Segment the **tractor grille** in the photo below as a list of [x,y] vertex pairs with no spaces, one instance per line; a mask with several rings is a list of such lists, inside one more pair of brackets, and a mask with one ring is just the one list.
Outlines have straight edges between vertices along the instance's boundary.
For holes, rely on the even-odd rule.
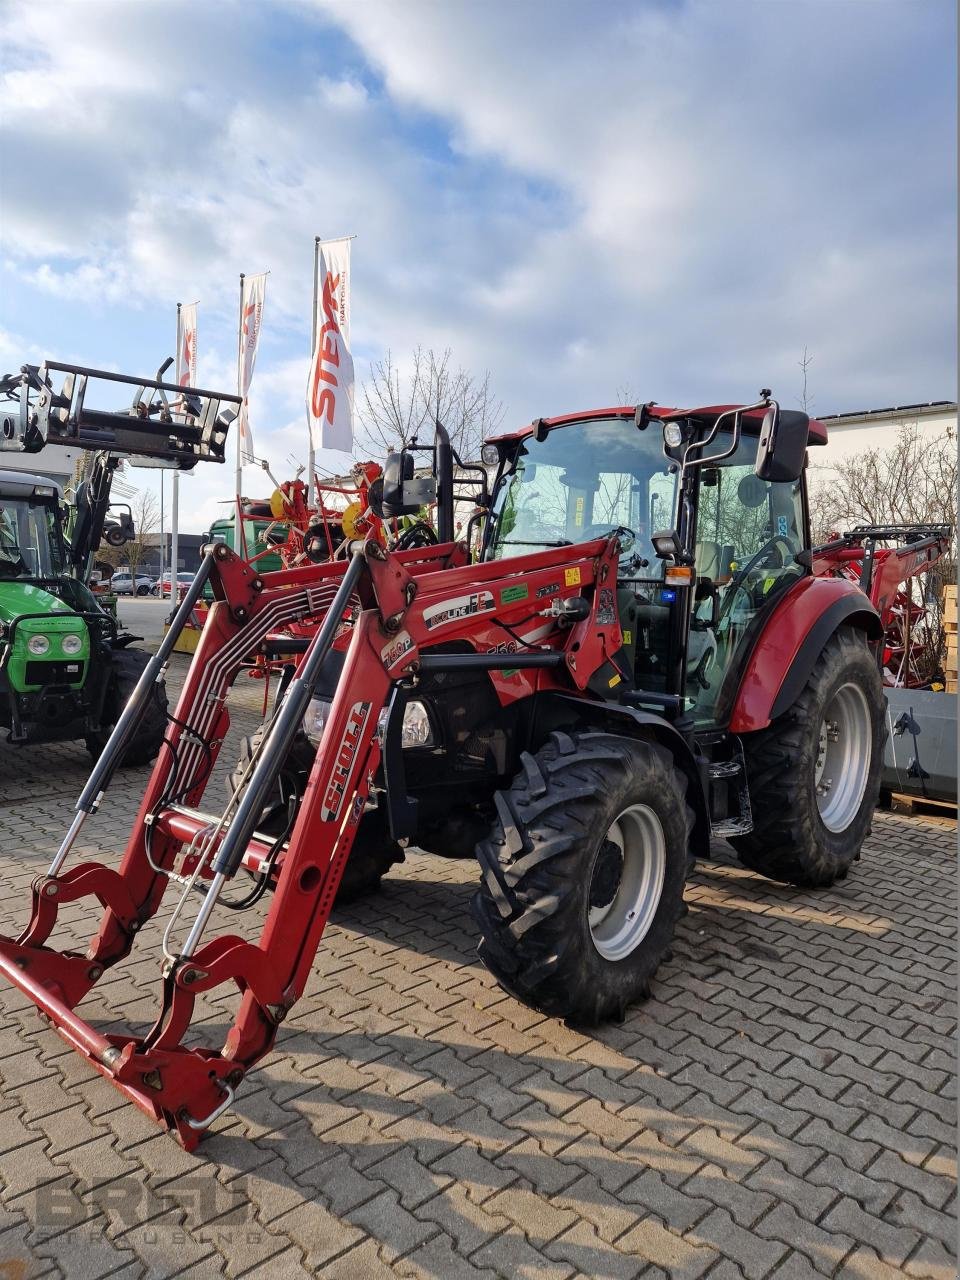
[[25,667],[25,680],[28,685],[74,684],[83,681],[85,664],[83,661],[59,661],[55,662],[29,661]]

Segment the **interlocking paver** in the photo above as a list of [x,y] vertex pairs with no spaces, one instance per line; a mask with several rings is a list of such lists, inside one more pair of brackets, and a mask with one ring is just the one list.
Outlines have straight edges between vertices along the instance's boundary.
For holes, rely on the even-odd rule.
[[[852,1280],[949,1280],[954,1276],[955,1094],[953,977],[955,827],[946,821],[879,814],[861,860],[846,881],[818,894],[775,884],[741,868],[724,846],[694,872],[674,951],[646,1003],[629,1011],[624,1024],[586,1032],[527,1009],[501,991],[477,962],[468,908],[476,867],[410,852],[376,897],[335,911],[303,998],[282,1028],[277,1045],[197,1152],[188,1156],[62,1045],[18,995],[0,988],[0,1258],[33,1255],[33,1275],[159,1277],[186,1268],[190,1276],[334,1277],[529,1278],[799,1280],[825,1274]],[[0,782],[0,929],[20,927],[31,879],[55,850],[85,776],[86,753],[70,745],[24,749],[22,779]],[[90,1016],[150,1023],[158,994],[157,926],[149,925],[129,960],[104,977],[89,1000]],[[83,856],[114,858],[143,791],[145,770],[118,773],[110,803],[84,830]],[[78,902],[62,912],[62,945],[84,947],[98,909]],[[242,680],[230,703],[238,733],[255,726],[258,688]],[[202,1033],[221,1037],[232,1013],[229,999],[197,1002]],[[255,939],[263,908],[227,926]],[[232,758],[228,741],[212,785],[213,798]],[[44,784],[54,754],[59,787]]]

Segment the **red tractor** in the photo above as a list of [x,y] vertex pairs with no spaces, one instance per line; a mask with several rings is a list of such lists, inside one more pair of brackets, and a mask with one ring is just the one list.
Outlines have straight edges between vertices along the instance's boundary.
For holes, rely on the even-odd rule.
[[[354,892],[372,888],[409,841],[437,854],[476,854],[480,872],[474,908],[483,960],[507,990],[537,1008],[583,1025],[617,1017],[646,992],[671,943],[692,861],[708,855],[711,836],[729,838],[746,866],[780,880],[816,888],[843,877],[860,854],[877,798],[884,728],[879,613],[858,584],[822,565],[810,548],[804,468],[807,446],[825,443],[825,428],[763,394],[755,404],[679,411],[648,405],[547,419],[486,443],[483,462],[495,472],[477,560],[453,539],[454,459],[444,432],[437,431],[432,483],[417,475],[409,450],[388,456],[375,514],[393,521],[437,500],[439,543],[391,552],[371,534],[338,559],[262,574],[221,545],[213,546],[77,803],[75,819],[48,871],[34,882],[31,920],[20,938],[0,940],[0,969],[112,1083],[191,1146],[232,1099],[246,1072],[271,1049],[280,1024],[304,989],[329,912],[346,874]],[[97,808],[182,624],[208,579],[216,597],[120,866],[66,862],[86,816]],[[287,672],[268,719],[249,744],[220,815],[199,806],[230,721],[225,697],[242,664],[292,622],[317,625]],[[147,1035],[102,1034],[73,1011],[106,969],[124,958],[173,881],[178,893],[163,934],[160,1010]],[[197,997],[230,983],[243,995],[223,1046],[183,1044]],[[105,907],[99,928],[84,954],[48,947],[60,904],[92,895]],[[225,907],[246,907],[274,891],[259,940],[207,935]]]

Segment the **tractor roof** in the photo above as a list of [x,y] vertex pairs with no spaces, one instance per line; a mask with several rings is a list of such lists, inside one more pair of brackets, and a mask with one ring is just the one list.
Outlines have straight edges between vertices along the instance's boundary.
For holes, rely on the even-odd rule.
[[0,496],[21,498],[33,496],[34,488],[38,486],[53,489],[58,497],[62,496],[61,486],[55,481],[49,477],[23,471],[7,469],[0,469]]
[[[596,419],[618,417],[632,418],[637,410],[635,405],[595,409],[545,418],[511,432],[500,433],[489,438],[493,442],[522,439],[534,433],[540,423],[549,428]],[[653,404],[649,409],[651,416],[661,419],[680,417],[690,417],[714,420],[719,414],[738,406],[732,405],[718,405],[684,409],[673,408]],[[827,444],[827,429],[819,420],[810,418],[808,444],[813,445]],[[745,424],[758,430],[763,415],[760,409],[744,415]]]

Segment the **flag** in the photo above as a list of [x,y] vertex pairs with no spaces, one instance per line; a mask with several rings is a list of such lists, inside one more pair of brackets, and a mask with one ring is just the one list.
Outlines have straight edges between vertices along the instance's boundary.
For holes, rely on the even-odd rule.
[[318,280],[316,326],[317,337],[307,385],[306,405],[312,446],[353,452],[354,372],[350,343],[350,239],[318,243]]
[[197,325],[198,303],[178,306],[178,323],[176,369],[176,382],[181,386],[197,386]]
[[266,273],[244,278],[242,288],[239,345],[239,364],[238,391],[242,399],[238,421],[241,460],[246,463],[255,462],[253,438],[248,416],[248,394],[252,379],[259,341],[266,286]]

